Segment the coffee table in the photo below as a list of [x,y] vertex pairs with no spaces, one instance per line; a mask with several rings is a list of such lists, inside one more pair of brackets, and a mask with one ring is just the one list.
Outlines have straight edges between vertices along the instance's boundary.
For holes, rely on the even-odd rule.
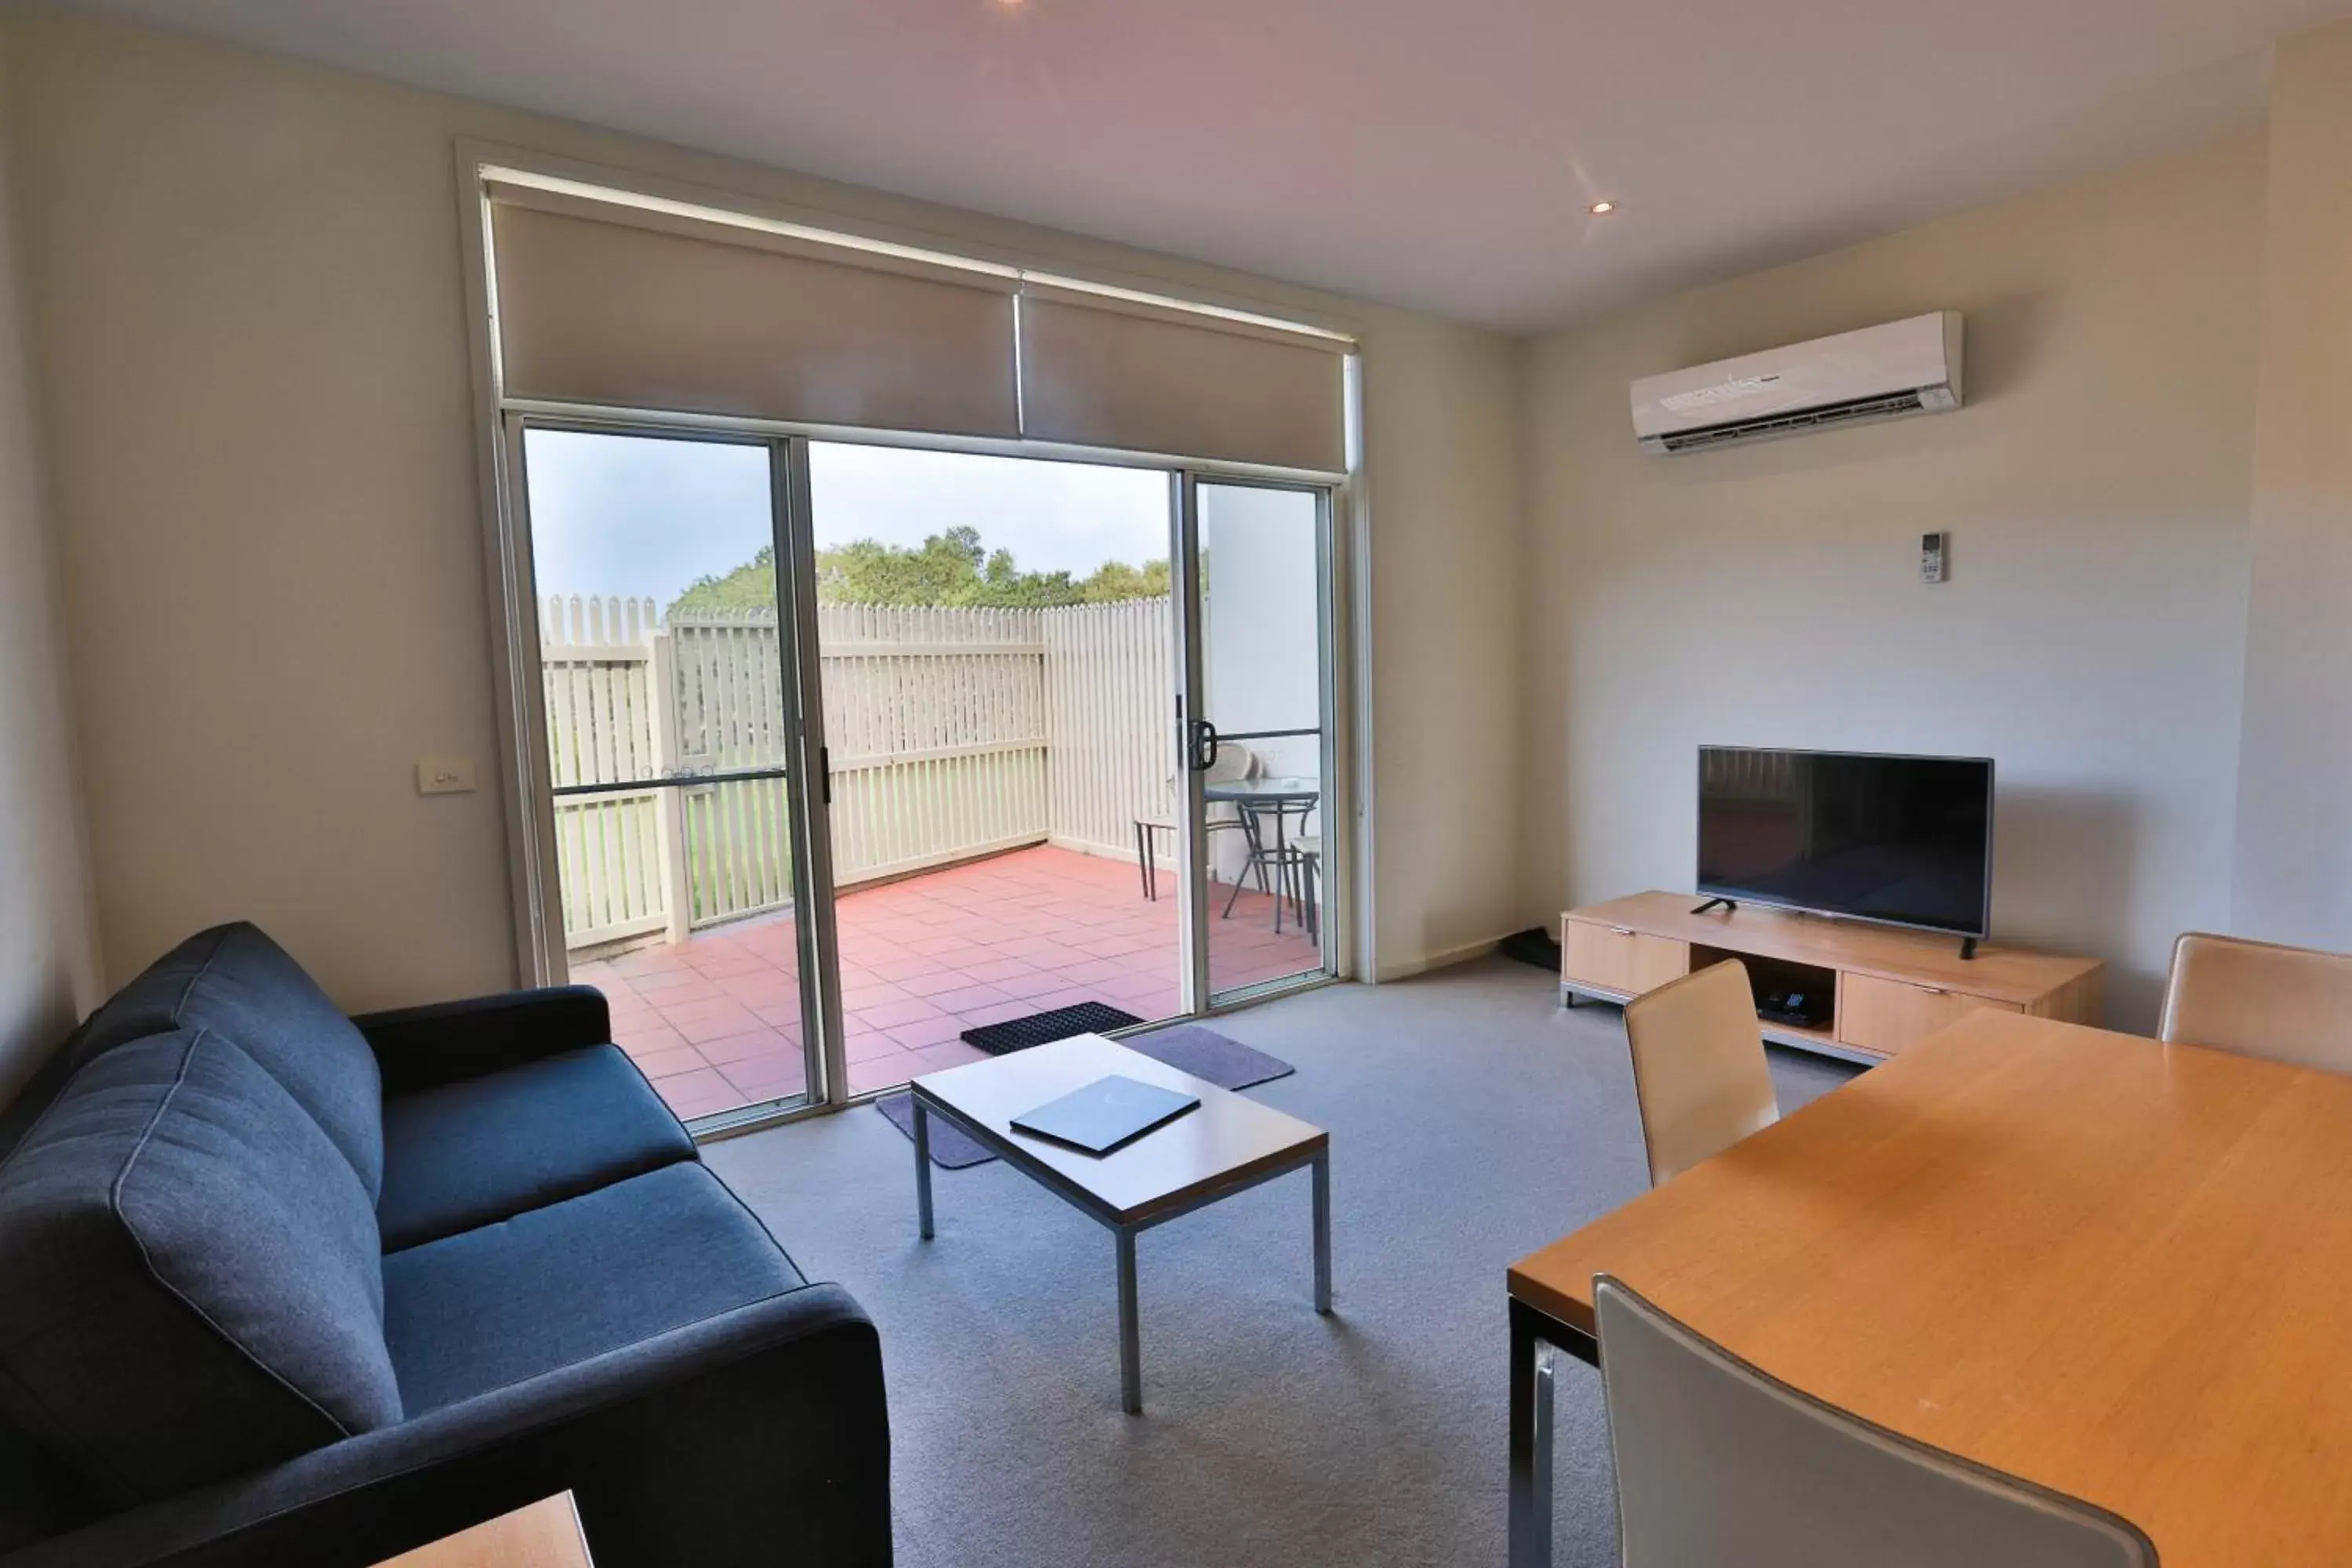
[[[1312,1170],[1315,1306],[1319,1314],[1331,1312],[1328,1133],[1307,1123],[1167,1066],[1099,1036],[1085,1035],[919,1077],[910,1084],[919,1232],[926,1241],[934,1236],[929,1117],[938,1115],[1114,1234],[1118,1278],[1122,1409],[1141,1414],[1136,1238],[1142,1231],[1304,1166]],[[1105,1156],[1097,1157],[1011,1129],[1011,1120],[1111,1073],[1198,1096],[1199,1107]]]

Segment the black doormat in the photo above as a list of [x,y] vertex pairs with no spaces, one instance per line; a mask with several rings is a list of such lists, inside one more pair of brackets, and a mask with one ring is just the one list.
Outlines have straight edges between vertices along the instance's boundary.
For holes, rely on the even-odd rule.
[[992,1055],[1001,1055],[1078,1036],[1139,1025],[1144,1021],[1141,1017],[1099,1003],[1089,1002],[962,1031],[961,1037],[971,1046]]

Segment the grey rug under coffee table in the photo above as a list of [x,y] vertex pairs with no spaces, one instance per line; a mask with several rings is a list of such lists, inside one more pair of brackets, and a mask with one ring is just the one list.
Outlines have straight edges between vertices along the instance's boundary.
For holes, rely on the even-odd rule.
[[[1097,1036],[1082,1036],[922,1076],[910,1086],[919,1234],[926,1242],[934,1237],[930,1134],[935,1121],[956,1129],[1114,1233],[1118,1300],[1122,1408],[1131,1415],[1142,1411],[1135,1238],[1142,1231],[1304,1166],[1313,1173],[1314,1307],[1323,1314],[1331,1310],[1328,1136],[1324,1131]],[[1012,1119],[1112,1073],[1198,1096],[1197,1108],[1099,1158],[1012,1130]]]
[[[1185,1023],[1130,1037],[1120,1042],[1128,1047],[1230,1091],[1244,1089],[1294,1074],[1295,1066],[1202,1026]],[[962,1169],[995,1159],[995,1155],[944,1121],[931,1129],[930,1150],[934,1163],[944,1169]],[[909,1095],[904,1091],[877,1099],[875,1107],[907,1136],[913,1137],[913,1108]]]

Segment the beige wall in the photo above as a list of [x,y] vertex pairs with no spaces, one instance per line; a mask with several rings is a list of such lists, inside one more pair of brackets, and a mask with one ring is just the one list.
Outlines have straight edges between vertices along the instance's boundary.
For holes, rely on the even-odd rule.
[[[1515,429],[1515,355],[1509,343],[1427,320],[1398,318],[1367,350],[1366,446],[1373,457],[1370,491],[1372,619],[1377,652],[1373,697],[1381,858],[1376,912],[1381,979],[1465,957],[1528,922],[1517,919],[1520,861],[1517,578],[1520,500]],[[1513,520],[1508,531],[1489,526],[1496,516]]]
[[2252,581],[2231,930],[2259,937],[2352,951],[2352,23],[2291,39],[2281,47],[2272,104],[2252,538]]
[[[1649,887],[1688,888],[1693,879],[1695,748],[1707,742],[1982,754],[1999,759],[1997,934],[2109,957],[2111,1019],[2148,1026],[2172,935],[2228,919],[2235,806],[2263,202],[2263,142],[2243,136],[2206,151],[2082,183],[1670,300],[1535,343],[1525,359],[1527,754],[1528,915]],[[1633,377],[1941,308],[1967,313],[1968,406],[1958,413],[1675,458],[1640,453],[1630,432],[1626,386]],[[1916,576],[1919,534],[1951,531],[1951,581],[1927,587]]]
[[1403,564],[1377,588],[1378,793],[1412,812],[1400,836],[1449,846],[1382,858],[1377,891],[1385,967],[1502,931],[1514,903],[1507,800],[1516,778],[1514,742],[1476,657],[1508,644],[1501,571],[1517,524],[1507,470],[1511,354],[1498,337],[984,218],[957,214],[243,51],[36,13],[7,24],[26,67],[20,103],[30,299],[44,328],[49,443],[106,969],[117,982],[190,929],[247,916],[279,934],[347,1005],[368,1006],[508,984],[513,974],[502,806],[495,792],[424,799],[413,793],[411,764],[427,753],[495,758],[452,142],[467,135],[661,174],[1042,262],[1353,320],[1367,342],[1370,479],[1377,549]]
[[[16,216],[11,177],[16,153],[0,115],[0,1103],[5,1100],[95,997],[96,964],[79,817],[75,798],[66,664],[54,607],[57,578],[45,521],[20,294]],[[0,103],[15,99],[17,65],[8,51],[0,51]]]

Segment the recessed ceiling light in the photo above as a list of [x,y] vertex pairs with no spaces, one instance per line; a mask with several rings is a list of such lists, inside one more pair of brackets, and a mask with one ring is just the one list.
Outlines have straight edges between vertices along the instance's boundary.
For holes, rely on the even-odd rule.
[[1612,200],[1603,199],[1591,204],[1588,209],[1591,215],[1598,216],[1610,215],[1617,211],[1617,204]]

